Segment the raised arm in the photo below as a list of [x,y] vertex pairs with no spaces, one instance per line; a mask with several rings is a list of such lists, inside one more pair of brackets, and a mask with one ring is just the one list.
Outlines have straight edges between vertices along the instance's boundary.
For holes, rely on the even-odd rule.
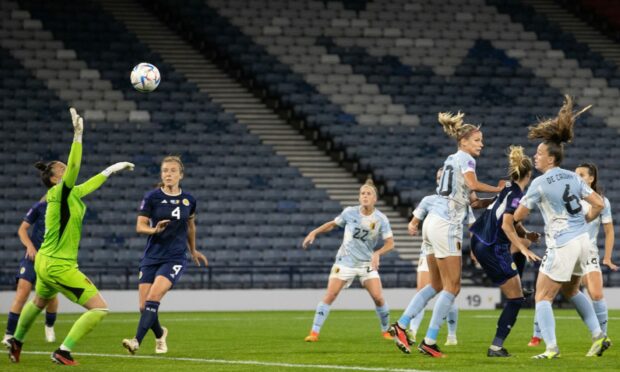
[[74,192],[77,192],[80,197],[83,197],[93,192],[103,185],[108,178],[113,174],[119,171],[127,169],[128,170],[134,170],[134,164],[127,162],[119,162],[107,168],[100,173],[92,177],[88,180],[80,185],[76,186]]
[[470,190],[479,192],[498,193],[502,190],[505,184],[506,180],[501,180],[498,182],[498,186],[495,187],[484,183],[477,180],[476,172],[471,171],[463,174],[464,179],[467,186]]
[[303,249],[307,249],[314,241],[317,235],[319,234],[328,232],[332,230],[336,227],[338,226],[335,221],[329,221],[320,226],[309,233],[304,240],[302,245]]
[[70,189],[74,187],[80,170],[82,155],[82,144],[83,122],[82,117],[78,115],[75,108],[70,108],[70,112],[74,129],[74,137],[69,156],[66,169],[62,181],[65,186]]

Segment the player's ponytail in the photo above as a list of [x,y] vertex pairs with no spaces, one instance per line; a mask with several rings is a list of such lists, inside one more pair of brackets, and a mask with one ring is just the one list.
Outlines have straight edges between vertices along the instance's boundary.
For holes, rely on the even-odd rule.
[[365,182],[360,188],[360,191],[365,187],[371,188],[375,194],[375,197],[378,197],[378,191],[375,185],[373,180],[370,178],[368,178]]
[[578,112],[573,112],[573,99],[569,96],[565,95],[565,100],[556,117],[551,119],[540,120],[537,124],[529,128],[528,138],[533,139],[542,139],[548,148],[549,155],[555,157],[555,165],[560,165],[564,156],[564,144],[572,142],[574,135],[573,129],[576,118],[591,108],[591,104]]
[[466,139],[474,133],[480,131],[480,127],[475,125],[469,124],[464,123],[463,119],[466,114],[459,112],[455,115],[449,112],[440,112],[438,115],[438,121],[442,126],[445,133],[457,140],[457,144],[462,139]]
[[42,182],[48,189],[56,185],[52,182],[51,177],[54,176],[53,169],[53,165],[58,161],[53,161],[46,163],[41,161],[37,161],[34,165],[40,172],[40,177]]
[[598,184],[598,169],[596,165],[594,163],[586,162],[587,163],[582,163],[577,166],[577,168],[584,168],[588,169],[588,171],[589,175],[593,177],[593,180],[591,184],[590,188],[599,194],[599,195],[603,195],[603,191],[602,187]]
[[527,156],[524,152],[523,147],[514,145],[509,147],[508,155],[509,161],[508,175],[512,181],[518,181],[522,179],[532,172],[533,168],[533,164],[531,158]]

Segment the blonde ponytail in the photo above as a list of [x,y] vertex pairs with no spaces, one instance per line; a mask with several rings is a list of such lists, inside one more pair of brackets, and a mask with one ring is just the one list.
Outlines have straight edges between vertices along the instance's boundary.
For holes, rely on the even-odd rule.
[[459,142],[460,140],[468,137],[472,134],[480,130],[478,126],[473,125],[464,123],[463,119],[466,114],[459,112],[455,115],[449,112],[440,112],[438,115],[438,121],[442,126],[445,133],[454,138]]
[[509,147],[508,155],[509,163],[508,174],[512,181],[517,181],[522,179],[526,176],[533,170],[533,164],[531,158],[525,155],[523,147],[513,145]]

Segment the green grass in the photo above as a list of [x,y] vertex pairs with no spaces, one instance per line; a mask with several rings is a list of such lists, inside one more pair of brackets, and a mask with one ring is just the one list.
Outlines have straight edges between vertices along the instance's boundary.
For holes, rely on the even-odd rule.
[[[600,371],[618,370],[620,366],[620,345],[612,347],[602,358],[588,358],[584,356],[590,345],[590,335],[574,310],[555,310],[557,321],[557,334],[562,356],[559,360],[531,360],[530,356],[543,351],[543,347],[530,348],[526,346],[531,334],[533,310],[524,310],[505,346],[515,357],[505,359],[487,358],[486,351],[494,334],[498,311],[461,311],[459,315],[458,346],[442,347],[448,358],[434,360],[415,351],[410,355],[402,354],[392,342],[381,339],[375,311],[340,311],[334,310],[325,323],[319,343],[304,343],[303,339],[311,326],[314,311],[294,312],[246,312],[160,313],[161,322],[171,330],[168,339],[169,353],[163,356],[154,354],[154,341],[152,333],[147,336],[137,357],[129,357],[121,345],[121,339],[133,336],[138,319],[138,314],[111,314],[89,335],[79,345],[74,355],[81,365],[72,369],[76,371],[160,371],[173,372],[191,370],[228,371],[289,371],[318,370],[316,365],[368,368],[374,370],[385,369],[508,371],[542,369],[546,370],[583,371],[589,369]],[[10,365],[7,357],[0,360],[0,371],[48,371],[67,367],[51,365],[48,354],[58,346],[43,342],[42,316],[27,337],[21,362],[17,365]],[[56,329],[59,340],[64,336],[77,316],[60,314]],[[620,335],[620,311],[610,311],[610,336]],[[252,362],[293,364],[298,366],[260,365]],[[445,326],[440,334],[440,346],[445,340]],[[112,356],[79,355],[82,353],[112,354]],[[431,312],[427,313],[421,329],[425,329]],[[394,319],[402,312],[398,310],[392,312]],[[3,326],[7,320],[5,316],[0,318]],[[195,358],[195,360],[182,360],[173,358]],[[333,367],[320,370],[335,370]]]

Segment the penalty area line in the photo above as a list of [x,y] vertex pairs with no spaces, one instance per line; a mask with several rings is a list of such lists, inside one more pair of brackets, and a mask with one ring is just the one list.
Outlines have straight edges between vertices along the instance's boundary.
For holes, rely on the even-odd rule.
[[[383,372],[429,372],[424,370],[374,367],[351,366],[337,365],[309,364],[299,364],[275,362],[268,362],[249,360],[232,360],[218,359],[198,358],[176,357],[150,356],[112,354],[95,353],[71,353],[76,356],[85,356],[111,358],[130,359],[141,359],[165,361],[182,361],[198,363],[215,364],[242,365],[250,365],[270,367],[302,368],[313,369],[341,370],[360,371]],[[50,352],[36,351],[25,351],[21,354],[44,355],[50,355]]]

